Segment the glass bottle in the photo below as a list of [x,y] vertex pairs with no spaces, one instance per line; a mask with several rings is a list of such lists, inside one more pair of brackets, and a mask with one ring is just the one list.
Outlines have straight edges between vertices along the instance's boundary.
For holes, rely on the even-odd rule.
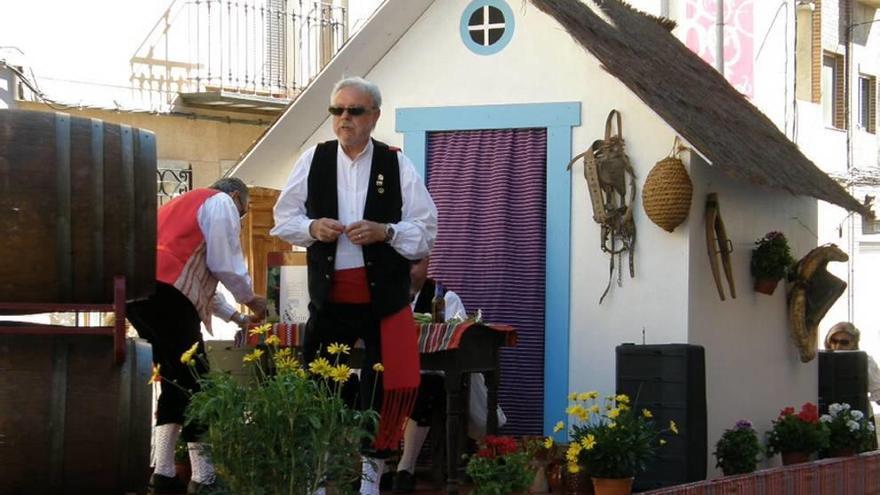
[[432,321],[435,323],[444,323],[446,319],[445,316],[445,292],[441,283],[437,282],[435,285],[435,293],[431,303],[432,313]]

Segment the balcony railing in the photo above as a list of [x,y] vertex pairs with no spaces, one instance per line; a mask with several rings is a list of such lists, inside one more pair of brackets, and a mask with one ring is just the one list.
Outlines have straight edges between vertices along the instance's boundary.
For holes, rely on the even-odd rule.
[[169,105],[178,93],[198,105],[235,110],[275,111],[295,97],[325,65],[348,38],[345,2],[288,0],[175,0],[159,20],[131,60],[131,81],[134,91],[151,98],[164,98],[165,101],[151,103]]

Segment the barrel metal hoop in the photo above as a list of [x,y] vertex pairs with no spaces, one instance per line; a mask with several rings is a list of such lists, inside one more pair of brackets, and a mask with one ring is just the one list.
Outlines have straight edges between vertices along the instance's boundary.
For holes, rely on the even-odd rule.
[[131,126],[125,125],[120,125],[122,178],[121,186],[124,192],[123,197],[127,199],[123,230],[126,236],[125,249],[125,274],[128,280],[135,272],[135,234],[134,230],[136,209],[134,198],[135,193],[134,160],[134,138]]
[[104,294],[108,289],[104,276],[104,193],[104,132],[103,121],[99,119],[91,119],[91,147],[94,207],[93,214],[93,265],[92,294]]
[[70,340],[62,336],[53,336],[51,339],[53,343],[53,351],[50,398],[49,427],[49,479],[50,493],[62,493],[64,489],[64,455],[65,449],[64,441],[66,434],[65,427],[67,404],[66,392],[67,388],[68,362],[69,346]]
[[70,150],[70,115],[63,113],[56,113],[55,117],[56,145],[56,184],[58,205],[56,217],[56,255],[58,267],[58,284],[60,301],[71,301],[73,285],[73,279],[71,213],[71,173]]

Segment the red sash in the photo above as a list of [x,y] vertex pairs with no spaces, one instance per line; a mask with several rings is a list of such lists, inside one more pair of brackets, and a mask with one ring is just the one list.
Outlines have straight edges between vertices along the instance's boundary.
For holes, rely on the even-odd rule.
[[[383,399],[380,411],[380,420],[373,447],[379,450],[396,449],[403,435],[405,421],[411,413],[416,401],[420,378],[420,368],[417,329],[410,306],[406,305],[398,311],[383,318],[380,323],[381,355],[384,368],[383,377]],[[370,295],[365,267],[335,271],[330,297],[332,302],[345,304],[365,304],[370,302]]]

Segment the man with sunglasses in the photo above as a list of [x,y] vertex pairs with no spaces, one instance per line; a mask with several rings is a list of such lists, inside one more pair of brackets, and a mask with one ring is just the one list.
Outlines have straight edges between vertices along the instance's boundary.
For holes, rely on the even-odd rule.
[[[140,335],[152,344],[154,366],[160,366],[161,378],[154,434],[155,469],[150,479],[149,494],[198,493],[206,491],[215,484],[214,468],[198,440],[203,430],[193,423],[182,427],[189,394],[183,392],[180,387],[195,392],[200,388],[193,374],[181,360],[181,355],[195,345],[198,349],[195,370],[200,375],[208,372],[201,332],[201,322],[211,332],[211,314],[215,313],[227,321],[235,315],[235,310],[216,294],[217,283],[221,281],[238,302],[250,308],[257,322],[263,318],[266,307],[266,299],[255,295],[242,253],[240,242],[240,219],[247,213],[248,187],[238,178],[223,178],[206,189],[196,189],[177,197],[159,209],[157,219],[157,285],[155,294],[146,300],[127,304],[127,317]],[[192,468],[192,479],[187,487],[175,476],[174,451],[179,435],[187,440]]]
[[[275,225],[271,234],[307,249],[310,313],[304,344],[305,360],[312,360],[333,342],[351,345],[362,338],[365,350],[361,371],[360,408],[377,408],[381,413],[374,443],[364,448],[361,494],[378,495],[378,481],[388,453],[399,445],[403,425],[410,413],[418,391],[420,376],[417,336],[410,304],[410,261],[424,258],[434,245],[437,220],[436,207],[409,159],[400,150],[370,138],[381,113],[381,94],[374,84],[357,77],[340,80],[332,91],[329,111],[336,140],[321,143],[305,151],[297,161],[274,209]],[[372,370],[376,363],[382,363],[383,373]]]

